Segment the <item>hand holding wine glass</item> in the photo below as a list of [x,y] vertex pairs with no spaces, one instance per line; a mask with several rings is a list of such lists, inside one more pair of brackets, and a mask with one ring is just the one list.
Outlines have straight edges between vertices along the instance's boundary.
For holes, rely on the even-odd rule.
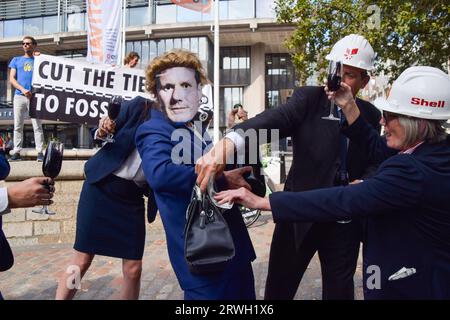
[[[332,92],[338,91],[340,88],[343,75],[343,66],[341,62],[339,61],[330,61],[327,79],[327,89]],[[335,105],[334,100],[331,100],[330,107],[330,112],[328,116],[321,117],[323,118],[321,119],[328,120],[333,120],[338,121],[341,119],[339,118],[334,116],[333,112],[335,107]]]
[[[64,146],[61,142],[50,141],[46,148],[43,162],[42,169],[44,176],[54,179],[59,175],[62,166]],[[56,212],[49,211],[46,204],[40,209],[33,209],[32,211],[36,213],[43,214],[54,215]],[[44,186],[49,190],[51,190],[51,186],[50,186],[45,179]]]
[[[117,118],[120,112],[121,105],[123,101],[122,97],[120,96],[113,96],[110,101],[108,107],[108,118],[112,121],[114,122]],[[107,136],[105,139],[106,142],[112,143],[116,140],[113,139],[113,134],[112,132],[108,132]]]

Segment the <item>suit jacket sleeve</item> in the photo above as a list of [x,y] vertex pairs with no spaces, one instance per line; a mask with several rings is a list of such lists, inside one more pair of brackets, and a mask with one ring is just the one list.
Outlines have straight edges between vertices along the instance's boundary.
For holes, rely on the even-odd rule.
[[[115,131],[119,131],[121,127],[123,127],[130,116],[130,105],[131,105],[130,101],[125,101],[127,102],[122,103],[119,114],[116,120],[116,126]],[[103,142],[103,140],[97,139],[95,139],[95,132],[97,131],[98,127],[98,125],[90,130],[91,137],[93,141],[98,142]]]
[[8,161],[7,160],[3,151],[4,150],[0,150],[0,180],[4,180],[9,174],[10,170],[10,166]]
[[346,186],[300,192],[281,192],[273,193],[270,197],[270,202],[275,222],[288,221],[327,222],[337,221],[395,212],[403,212],[407,209],[417,205],[422,189],[423,174],[416,168],[410,155],[398,155],[386,161],[381,167],[377,175],[359,184]]
[[350,139],[360,146],[369,153],[369,157],[373,163],[381,163],[388,158],[398,153],[398,150],[392,149],[387,146],[385,137],[381,137],[377,131],[377,130],[370,126],[364,118],[360,116],[352,125],[345,128],[341,131]]
[[143,170],[148,183],[155,192],[159,193],[163,192],[181,194],[181,193],[190,194],[195,183],[196,176],[194,164],[190,165],[173,163],[171,157],[173,145],[171,139],[171,129],[163,122],[150,120],[139,128],[136,135],[136,144],[141,157]]
[[[308,93],[306,88],[303,87],[296,90],[293,95],[286,104],[280,106],[272,109],[269,109],[246,121],[233,127],[239,134],[239,129],[243,130],[244,132],[249,129],[253,129],[257,130],[261,129],[265,129],[269,130],[274,129],[278,129],[280,139],[290,136],[297,126],[302,123],[305,116],[308,103]],[[270,142],[271,135],[269,131],[267,142]]]

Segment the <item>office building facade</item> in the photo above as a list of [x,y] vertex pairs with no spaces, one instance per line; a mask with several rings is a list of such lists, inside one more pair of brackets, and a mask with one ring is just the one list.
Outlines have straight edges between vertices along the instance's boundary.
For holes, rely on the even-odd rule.
[[[220,0],[220,109],[221,127],[226,126],[226,115],[235,103],[242,103],[251,116],[286,101],[295,85],[295,72],[284,42],[294,29],[293,25],[277,24],[272,0]],[[0,133],[12,135],[13,127],[13,116],[12,109],[13,91],[8,80],[8,63],[14,56],[23,55],[21,44],[23,36],[30,35],[36,38],[41,53],[76,59],[84,59],[86,55],[87,21],[86,0],[7,0],[0,2]],[[173,48],[182,48],[190,50],[198,54],[206,70],[213,85],[213,12],[197,12],[175,5],[171,0],[127,0],[126,21],[126,52],[137,51],[141,57],[139,68],[145,68],[146,64],[158,55]],[[82,125],[49,121],[44,121],[44,131],[46,139],[57,137],[66,144],[67,148],[81,148],[92,147],[87,127]],[[33,135],[31,124],[28,120],[25,127],[25,147],[33,147]]]

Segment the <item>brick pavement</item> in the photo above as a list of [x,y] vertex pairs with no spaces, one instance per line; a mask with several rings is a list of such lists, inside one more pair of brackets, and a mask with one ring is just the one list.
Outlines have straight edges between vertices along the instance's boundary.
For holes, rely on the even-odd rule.
[[[5,298],[11,300],[46,300],[53,299],[56,289],[58,277],[68,264],[71,256],[72,248],[71,244],[59,244],[55,245],[39,245],[13,248],[16,261],[14,267],[9,271],[0,273],[0,288]],[[169,263],[164,233],[159,217],[155,223],[148,227],[146,244],[144,256],[142,280],[140,299],[149,300],[183,299],[183,295]],[[118,299],[121,285],[121,259],[97,256],[82,281],[82,288],[74,298],[81,300],[101,300]],[[264,213],[259,219],[249,230],[258,257],[253,264],[257,299],[263,298],[268,262],[270,244],[274,226],[270,213]],[[316,255],[307,270],[295,298],[312,300],[321,299],[321,286],[320,267]],[[357,299],[362,299],[361,274],[361,268],[359,264],[355,278]]]

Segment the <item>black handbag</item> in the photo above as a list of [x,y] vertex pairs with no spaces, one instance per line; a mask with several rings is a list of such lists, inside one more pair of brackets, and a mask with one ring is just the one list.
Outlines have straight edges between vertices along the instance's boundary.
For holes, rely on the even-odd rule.
[[224,270],[227,264],[235,256],[235,249],[233,239],[229,229],[228,225],[221,212],[212,202],[207,193],[202,194],[199,187],[195,186],[192,194],[191,201],[187,209],[186,216],[187,219],[184,232],[185,240],[184,252],[186,261],[189,267],[190,272],[194,274],[202,275],[220,272]]

